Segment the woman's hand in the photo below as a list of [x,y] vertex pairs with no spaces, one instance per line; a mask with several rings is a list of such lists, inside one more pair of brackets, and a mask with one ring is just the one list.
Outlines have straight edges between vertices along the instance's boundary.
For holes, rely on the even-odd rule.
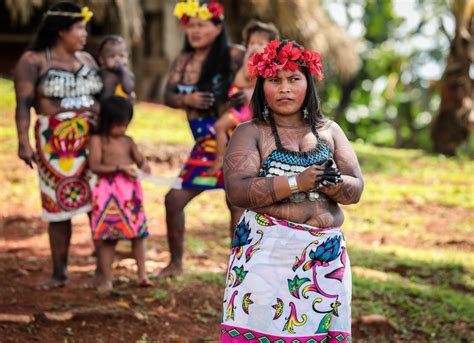
[[302,172],[296,176],[299,191],[304,192],[315,188],[317,180],[321,178],[324,174],[325,166],[323,165],[312,165]]
[[316,180],[318,184],[318,187],[324,186],[329,187],[334,186],[338,183],[343,182],[340,171],[335,163],[332,159],[330,159],[324,164],[325,170],[324,168],[324,173],[320,178]]
[[36,154],[31,146],[29,142],[27,143],[21,143],[19,144],[18,153],[19,158],[25,162],[31,168],[33,168],[33,163],[36,163]]
[[209,92],[195,92],[193,93],[184,95],[183,97],[183,101],[185,105],[193,108],[200,109],[208,109],[213,106],[213,105],[215,101],[214,94]]

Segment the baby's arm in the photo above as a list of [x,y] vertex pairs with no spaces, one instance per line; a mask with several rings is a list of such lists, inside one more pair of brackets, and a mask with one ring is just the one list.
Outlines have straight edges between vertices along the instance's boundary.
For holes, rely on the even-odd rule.
[[116,86],[119,84],[120,80],[117,74],[111,71],[104,68],[104,69],[101,70],[101,75],[104,86],[104,88],[102,94],[101,93],[102,98],[106,98],[110,96],[114,95]]
[[124,92],[130,95],[134,92],[135,86],[135,77],[128,67],[129,66],[120,65],[118,70],[120,75],[121,75],[122,89],[123,87]]

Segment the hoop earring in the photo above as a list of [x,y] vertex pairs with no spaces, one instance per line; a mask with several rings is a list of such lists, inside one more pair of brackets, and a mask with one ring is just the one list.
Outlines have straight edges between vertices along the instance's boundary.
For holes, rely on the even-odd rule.
[[265,122],[269,122],[269,120],[270,112],[268,107],[266,103],[264,105],[264,109],[262,114],[265,121]]
[[304,120],[307,120],[309,115],[308,109],[306,108],[304,108],[303,111],[303,116]]

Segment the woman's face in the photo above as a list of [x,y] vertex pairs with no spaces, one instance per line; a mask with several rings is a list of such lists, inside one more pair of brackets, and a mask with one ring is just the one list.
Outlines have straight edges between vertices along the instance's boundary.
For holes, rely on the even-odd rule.
[[59,43],[64,45],[67,50],[72,51],[77,51],[82,50],[86,44],[88,34],[86,28],[86,23],[84,19],[73,24],[69,29],[65,30],[59,32]]
[[264,94],[269,107],[270,107],[274,115],[290,116],[299,113],[303,104],[306,95],[307,87],[307,81],[305,75],[299,70],[293,71],[279,70],[277,76],[273,78],[268,78],[264,80]]
[[216,25],[208,20],[203,20],[197,17],[191,17],[188,24],[186,28],[186,34],[189,42],[192,48],[197,49],[207,48],[212,45],[217,36],[221,33],[222,29],[222,25]]

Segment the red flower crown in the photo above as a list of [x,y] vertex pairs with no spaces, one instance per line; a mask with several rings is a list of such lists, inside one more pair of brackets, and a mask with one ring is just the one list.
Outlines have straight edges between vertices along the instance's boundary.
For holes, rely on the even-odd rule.
[[267,44],[262,53],[257,53],[251,56],[248,63],[249,72],[254,77],[260,76],[264,78],[276,77],[278,70],[283,70],[296,71],[300,66],[307,67],[310,73],[320,80],[323,78],[321,59],[319,54],[310,50],[307,50],[302,46],[293,41],[283,40],[284,41],[274,40]]

